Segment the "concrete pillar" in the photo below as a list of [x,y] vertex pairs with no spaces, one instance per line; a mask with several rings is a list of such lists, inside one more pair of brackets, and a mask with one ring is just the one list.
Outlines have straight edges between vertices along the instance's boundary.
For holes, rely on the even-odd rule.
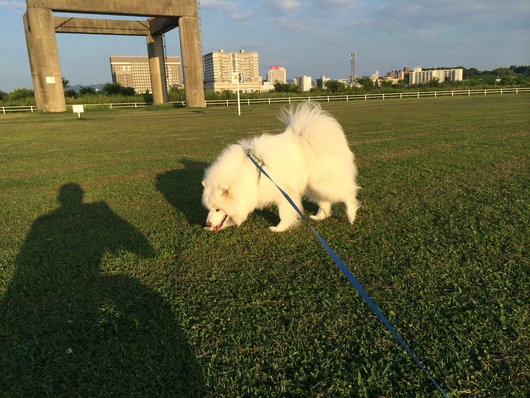
[[150,75],[152,90],[154,104],[168,103],[167,82],[166,77],[164,56],[163,35],[146,35],[147,41]]
[[34,94],[37,108],[42,110],[43,106],[42,90],[39,85],[39,81],[37,77],[37,67],[35,64],[35,58],[33,44],[33,40],[29,28],[29,24],[27,14],[26,12],[23,16],[23,21],[25,33],[28,55],[33,86],[34,90]]
[[196,17],[179,17],[179,28],[182,64],[186,104],[187,107],[205,107],[202,60],[198,22],[198,18]]
[[52,12],[50,9],[37,8],[28,8],[27,13],[28,31],[29,29],[31,43],[28,47],[29,56],[33,55],[33,65],[36,74],[37,84],[34,89],[39,91],[35,98],[41,97],[42,103],[40,109],[45,112],[65,112],[66,108],[59,58]]

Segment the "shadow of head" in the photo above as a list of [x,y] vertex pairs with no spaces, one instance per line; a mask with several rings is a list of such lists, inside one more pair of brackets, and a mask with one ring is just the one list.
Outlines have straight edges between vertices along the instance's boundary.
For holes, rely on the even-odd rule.
[[156,180],[156,189],[163,194],[168,203],[172,205],[176,210],[183,214],[187,221],[191,224],[203,225],[206,219],[206,210],[203,206],[201,201],[203,188],[201,182],[208,164],[187,159],[183,159],[179,163],[181,167],[157,175]]
[[77,207],[81,205],[83,201],[84,192],[80,185],[73,183],[68,183],[61,186],[58,192],[57,199],[61,206],[65,208]]

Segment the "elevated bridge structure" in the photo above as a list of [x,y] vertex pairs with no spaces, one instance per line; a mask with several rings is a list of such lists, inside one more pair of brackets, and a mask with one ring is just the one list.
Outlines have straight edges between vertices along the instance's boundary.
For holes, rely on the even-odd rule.
[[[202,68],[202,63],[197,4],[195,0],[109,0],[101,1],[71,0],[26,0],[27,10],[23,17],[30,66],[37,108],[45,112],[65,112],[66,108],[56,33],[146,36],[153,97],[153,102],[157,104],[168,102],[164,61],[165,55],[162,35],[175,28],[179,28],[181,59],[185,86],[186,106],[193,107],[205,107]],[[118,20],[99,18],[53,16],[54,12],[74,14],[116,15],[129,16],[147,16],[147,20]]]

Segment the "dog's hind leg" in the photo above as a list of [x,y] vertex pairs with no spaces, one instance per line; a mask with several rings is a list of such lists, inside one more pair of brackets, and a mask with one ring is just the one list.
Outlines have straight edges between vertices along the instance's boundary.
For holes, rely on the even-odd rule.
[[331,201],[320,200],[316,202],[318,203],[319,208],[318,212],[314,215],[311,215],[310,218],[316,220],[322,220],[330,216],[331,216]]

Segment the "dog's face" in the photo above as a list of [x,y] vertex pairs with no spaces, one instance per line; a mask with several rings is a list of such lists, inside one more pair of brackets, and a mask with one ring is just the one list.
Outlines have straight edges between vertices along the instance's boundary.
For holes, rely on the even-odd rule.
[[217,187],[208,186],[203,180],[202,184],[204,188],[202,199],[202,203],[209,211],[206,222],[206,229],[216,232],[227,227],[241,224],[236,221],[239,217],[237,215],[237,207],[228,186],[224,184]]

